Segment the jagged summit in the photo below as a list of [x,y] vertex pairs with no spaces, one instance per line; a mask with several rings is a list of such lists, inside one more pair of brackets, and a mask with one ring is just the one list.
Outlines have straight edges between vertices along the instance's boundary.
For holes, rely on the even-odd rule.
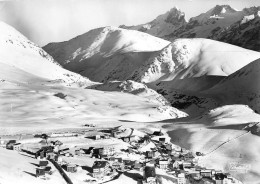
[[133,26],[128,26],[122,25],[119,27],[126,29],[142,31],[155,36],[162,37],[166,35],[169,35],[173,31],[187,23],[186,19],[185,18],[185,13],[180,10],[179,8],[175,7],[174,7],[170,9],[170,10],[163,14],[157,17],[152,21],[144,24]]
[[234,9],[229,5],[216,5],[215,7],[210,10],[209,11],[211,16],[224,14],[225,13],[234,13],[238,11]]
[[252,15],[250,16],[254,15],[254,17],[260,17],[260,6],[254,6],[249,8],[245,8],[242,10],[245,14],[246,15]]
[[180,10],[179,8],[175,7],[174,7],[171,9],[165,14],[164,14],[166,18],[164,20],[165,22],[170,23],[174,25],[181,24],[179,23],[184,23],[186,22],[185,17],[185,13]]

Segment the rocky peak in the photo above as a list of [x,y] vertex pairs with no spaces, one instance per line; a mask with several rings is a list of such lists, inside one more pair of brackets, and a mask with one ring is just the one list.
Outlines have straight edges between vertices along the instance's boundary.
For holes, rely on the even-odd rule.
[[246,14],[244,15],[254,15],[259,17],[260,15],[260,6],[252,6],[254,7],[246,8],[245,7],[242,11]]
[[219,15],[226,13],[233,13],[238,12],[229,5],[216,5],[213,9],[209,10],[212,12],[210,12],[210,16]]
[[181,11],[181,10],[176,7],[173,7],[171,10],[166,13],[167,15],[166,19],[165,17],[165,22],[173,24],[182,23],[186,23],[185,17],[185,13]]

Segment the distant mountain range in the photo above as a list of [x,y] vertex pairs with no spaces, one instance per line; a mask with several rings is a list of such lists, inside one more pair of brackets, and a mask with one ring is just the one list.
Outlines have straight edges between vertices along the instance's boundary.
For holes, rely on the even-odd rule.
[[232,44],[256,51],[260,51],[260,32],[259,34],[260,26],[259,21],[260,11],[260,7],[256,7],[246,8],[240,11],[232,8],[228,5],[218,5],[208,11],[190,19],[187,23],[185,20],[185,14],[175,7],[168,12],[164,14],[159,16],[154,20],[148,23],[140,25],[134,26],[128,26],[122,25],[121,28],[141,31],[167,40],[172,41],[177,38],[208,38]]

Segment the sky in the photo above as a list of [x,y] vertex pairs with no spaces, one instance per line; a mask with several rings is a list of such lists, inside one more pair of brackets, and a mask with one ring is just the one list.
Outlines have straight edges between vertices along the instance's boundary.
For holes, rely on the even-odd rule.
[[10,0],[6,1],[0,0],[0,20],[1,20],[13,26],[27,37],[38,45],[43,46],[51,42],[56,42],[65,41],[84,33],[95,28],[107,26],[132,25],[136,25],[148,22],[154,19],[159,15],[165,13],[175,6],[181,9],[185,14],[187,20],[192,17],[196,16],[207,11],[217,5],[229,4],[232,7],[240,10],[246,7],[256,6],[260,6],[260,0]]

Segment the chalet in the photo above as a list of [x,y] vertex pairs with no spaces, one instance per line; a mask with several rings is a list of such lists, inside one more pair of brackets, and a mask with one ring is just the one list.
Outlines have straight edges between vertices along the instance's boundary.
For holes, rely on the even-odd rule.
[[142,171],[143,167],[143,164],[142,164],[138,162],[136,162],[134,166],[134,169],[138,171]]
[[110,156],[114,154],[115,152],[115,147],[113,146],[106,146],[104,147],[100,149],[99,148],[99,153],[102,157],[102,155],[106,155]]
[[37,159],[41,158],[39,159],[43,159],[45,156],[45,151],[41,149],[39,150],[35,153],[35,158]]
[[144,181],[144,183],[155,184],[157,183],[155,168],[154,166],[146,166],[144,169],[143,175]]
[[200,173],[203,178],[211,178],[212,177],[212,173],[211,170],[201,170]]
[[51,168],[52,170],[51,166],[46,166],[44,170],[46,175],[47,172],[47,174],[51,174],[52,173]]
[[135,164],[135,161],[127,160],[123,160],[124,164],[126,169],[133,169]]
[[97,140],[101,139],[101,136],[100,135],[96,135],[95,134],[94,139]]
[[112,156],[111,158],[110,156],[108,160],[114,162],[115,161],[115,157]]
[[17,143],[13,144],[13,150],[20,151],[21,151],[21,143]]
[[43,139],[47,139],[49,136],[46,134],[42,134],[39,136]]
[[162,169],[166,169],[164,170],[168,169],[168,164],[169,164],[168,160],[160,160],[159,163],[159,168]]
[[67,172],[69,172],[73,173],[77,172],[77,166],[73,164],[66,164],[64,167]]
[[184,168],[190,168],[194,165],[190,162],[187,162],[185,161],[182,163]]
[[115,158],[112,164],[112,168],[117,170],[124,171],[124,163],[122,159],[123,158]]
[[202,179],[202,177],[199,171],[195,171],[191,173],[188,175],[196,181],[200,181],[198,180]]
[[117,137],[117,133],[114,131],[112,131],[110,136],[113,137]]
[[125,142],[130,142],[130,136],[128,137],[122,137],[121,139]]
[[100,179],[104,177],[109,171],[109,163],[106,161],[95,161],[92,167],[92,176],[97,179]]
[[163,136],[162,138],[159,138],[159,142],[161,143],[165,143],[165,139],[166,140]]
[[101,135],[100,138],[103,139],[109,139],[111,137],[108,135]]
[[94,147],[89,147],[88,149],[84,148],[80,149],[86,154],[90,154],[94,152],[93,151]]
[[43,168],[36,168],[36,177],[45,176],[45,169]]
[[184,160],[186,161],[193,162],[195,158],[191,152],[188,153],[184,155]]
[[46,158],[49,159],[54,160],[55,156],[55,153],[51,151],[47,151],[46,154]]
[[102,148],[93,148],[92,152],[92,156],[96,158],[101,158],[101,153],[103,152]]
[[50,142],[54,145],[52,146],[60,146],[64,144],[60,141],[58,140],[54,141],[52,141]]
[[57,155],[55,155],[54,159],[57,163],[61,163],[63,161],[61,156]]
[[40,149],[42,150],[46,151],[44,152],[51,151],[53,152],[54,147],[52,146],[44,146]]
[[147,167],[148,165],[155,166],[156,164],[156,160],[152,159],[154,160],[150,160],[150,162],[146,163]]
[[45,169],[45,168],[48,164],[48,161],[39,161],[39,167]]
[[154,131],[152,135],[153,136],[163,136],[163,133],[160,131]]
[[63,148],[65,149],[60,149],[58,153],[62,155],[65,155],[70,152],[70,149],[68,148]]
[[79,155],[78,156],[82,155],[82,150],[80,149],[76,149],[75,151],[75,155]]
[[146,158],[151,159],[155,156],[155,152],[151,151],[146,151]]
[[13,145],[16,144],[16,140],[9,140],[6,145],[6,149],[13,149]]
[[185,175],[184,173],[181,173],[177,175],[177,183],[180,184],[186,184],[186,180]]

